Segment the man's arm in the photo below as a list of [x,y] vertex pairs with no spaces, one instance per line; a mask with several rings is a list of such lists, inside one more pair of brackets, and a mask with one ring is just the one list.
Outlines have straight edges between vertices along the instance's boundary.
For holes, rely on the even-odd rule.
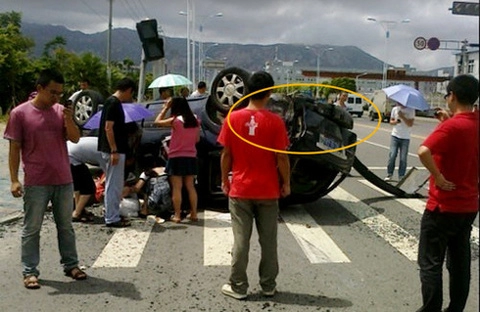
[[19,180],[18,174],[20,165],[21,143],[18,141],[10,140],[9,149],[9,167],[11,182],[11,192],[14,197],[21,197],[23,193],[22,186]]
[[410,119],[405,116],[405,114],[401,111],[398,112],[398,116],[408,127],[412,127],[414,122],[414,118],[412,118]]
[[290,167],[289,158],[287,154],[279,153],[276,154],[277,164],[282,184],[281,189],[281,196],[284,197],[288,196],[291,192],[290,185]]
[[418,155],[420,160],[425,167],[430,172],[434,179],[435,185],[439,188],[443,190],[451,190],[455,189],[455,184],[451,182],[446,180],[444,176],[441,173],[434,160],[431,152],[429,148],[423,145],[418,149]]
[[66,130],[66,138],[71,141],[75,143],[76,143],[80,140],[81,134],[79,129],[73,120],[73,112],[71,107],[69,107],[65,106],[63,110],[64,121],[64,125]]
[[232,164],[232,158],[231,151],[229,147],[224,147],[224,149],[222,150],[220,162],[221,162],[221,185],[223,193],[228,196],[230,188],[230,185],[229,174],[231,170]]
[[108,119],[105,123],[105,131],[107,140],[110,147],[111,154],[110,158],[112,166],[117,164],[119,160],[119,156],[115,139],[115,137],[113,129],[114,123],[113,121],[108,121]]

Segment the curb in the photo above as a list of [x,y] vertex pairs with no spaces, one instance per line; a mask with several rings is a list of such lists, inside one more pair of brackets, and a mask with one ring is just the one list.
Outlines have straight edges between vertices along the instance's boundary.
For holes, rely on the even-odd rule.
[[23,218],[23,213],[22,211],[18,211],[18,212],[11,213],[4,217],[0,218],[0,225],[3,225],[15,222],[16,221]]

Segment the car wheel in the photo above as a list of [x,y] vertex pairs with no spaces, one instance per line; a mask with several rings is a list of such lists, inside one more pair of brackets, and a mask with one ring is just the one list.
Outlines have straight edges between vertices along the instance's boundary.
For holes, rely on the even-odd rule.
[[103,98],[101,94],[93,90],[85,90],[80,92],[74,100],[73,105],[73,115],[75,123],[79,126],[82,127],[88,120],[91,117],[97,112],[98,106],[101,103],[103,103]]
[[358,118],[361,118],[363,116],[363,112],[357,114]]
[[211,96],[213,104],[218,111],[225,114],[237,101],[247,94],[246,82],[251,75],[246,71],[236,67],[232,67],[222,70],[215,78],[211,87]]

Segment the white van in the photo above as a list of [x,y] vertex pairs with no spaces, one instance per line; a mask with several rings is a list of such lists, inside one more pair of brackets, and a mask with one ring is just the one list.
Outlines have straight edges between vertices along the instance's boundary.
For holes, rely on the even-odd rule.
[[[371,100],[380,111],[380,117],[382,118],[382,122],[389,122],[392,108],[395,106],[395,102],[387,98],[385,92],[381,90],[376,90],[372,96]],[[369,117],[371,121],[375,120],[379,117],[378,113],[372,105],[370,105],[369,110]]]
[[357,115],[358,117],[362,117],[363,113],[364,100],[360,97],[353,94],[348,94],[348,97],[346,103],[347,111],[352,115]]

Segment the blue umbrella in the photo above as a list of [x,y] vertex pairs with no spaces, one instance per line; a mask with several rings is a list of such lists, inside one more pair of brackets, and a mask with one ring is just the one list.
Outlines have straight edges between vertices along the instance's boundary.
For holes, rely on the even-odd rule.
[[418,90],[406,85],[400,84],[381,89],[384,91],[388,98],[399,103],[404,106],[410,108],[424,111],[430,109],[429,105],[426,101],[423,96]]
[[[125,123],[131,122],[138,121],[148,117],[152,116],[154,113],[143,106],[139,104],[131,103],[123,103],[122,106],[125,116]],[[100,123],[102,111],[98,111],[82,126],[86,129],[96,129],[100,127]]]

